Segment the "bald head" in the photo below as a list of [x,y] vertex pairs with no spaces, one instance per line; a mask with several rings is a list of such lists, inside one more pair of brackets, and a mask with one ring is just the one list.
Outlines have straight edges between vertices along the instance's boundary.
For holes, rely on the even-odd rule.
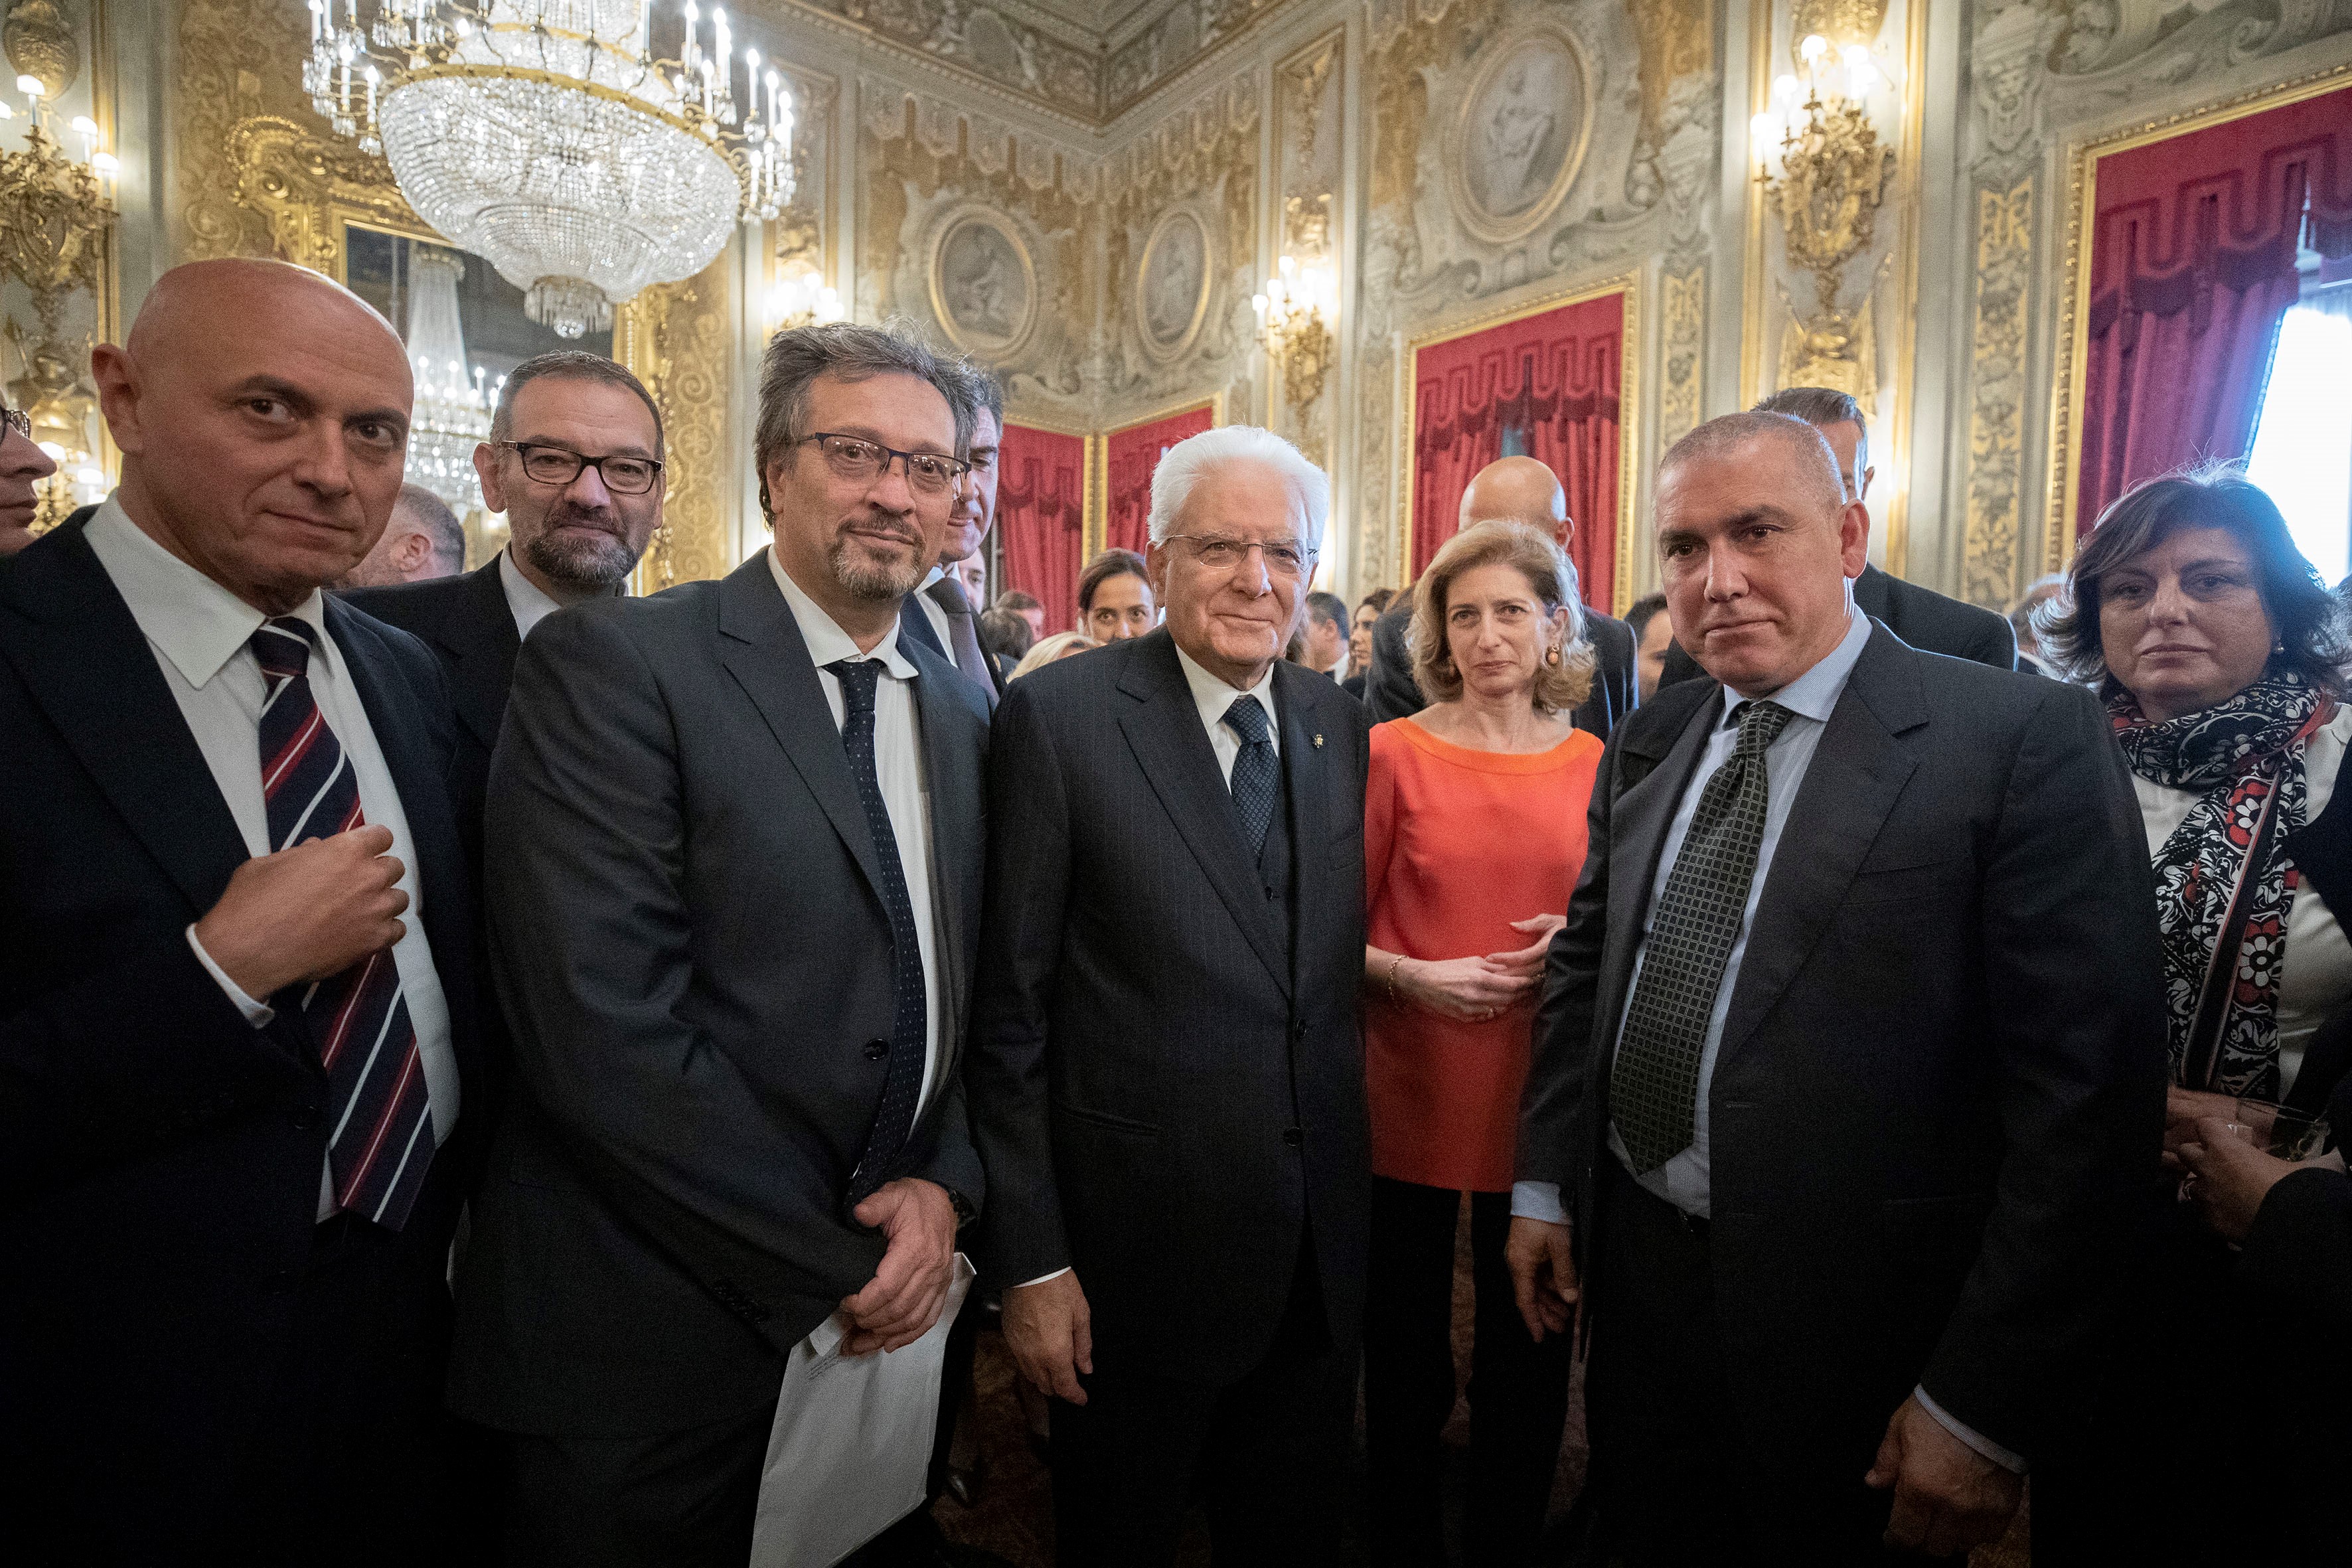
[[103,411],[124,461],[118,500],[131,520],[165,547],[265,614],[283,614],[358,565],[384,527],[401,484],[413,385],[404,349],[387,321],[357,296],[317,273],[275,260],[229,258],[187,264],[166,272],[151,289],[123,344],[95,348],[90,364]]
[[1489,463],[1475,475],[1463,495],[1459,513],[1460,527],[1466,529],[1480,521],[1500,520],[1525,523],[1540,529],[1555,537],[1565,548],[1572,540],[1574,523],[1568,514],[1565,489],[1549,467],[1531,457],[1512,455]]

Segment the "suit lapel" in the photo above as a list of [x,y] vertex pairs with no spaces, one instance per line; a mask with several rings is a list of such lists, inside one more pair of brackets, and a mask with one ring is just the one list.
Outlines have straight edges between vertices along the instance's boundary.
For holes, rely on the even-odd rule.
[[720,585],[720,632],[729,640],[719,655],[832,825],[878,898],[882,885],[871,829],[859,799],[846,752],[804,641],[773,578],[763,551],[733,572]]
[[70,522],[18,558],[0,585],[9,613],[0,614],[0,655],[14,664],[67,744],[196,913],[216,901],[231,872],[249,857],[247,847],[131,611],[82,537],[82,524]]
[[1717,1061],[1727,1061],[1757,1027],[1819,943],[1917,763],[1895,736],[1928,721],[1916,670],[1916,656],[1882,626],[1874,630],[1826,725],[1779,839],[1727,1013]]
[[1145,638],[1129,657],[1120,688],[1142,705],[1121,715],[1120,727],[1148,783],[1270,976],[1287,996],[1290,991],[1289,961],[1265,906],[1264,890],[1250,871],[1252,858],[1243,841],[1231,796],[1179,662],[1172,639],[1163,629]]
[[969,912],[978,908],[982,826],[982,784],[979,749],[958,742],[975,718],[959,706],[950,681],[963,682],[963,677],[950,665],[924,649],[904,648],[919,671],[914,689],[931,821],[934,903],[940,927],[937,947],[948,968],[942,994],[950,1015],[942,1021],[940,1038],[950,1061],[961,1037],[960,999],[971,994],[966,955],[971,950],[965,927]]
[[1316,695],[1309,682],[1331,685],[1326,677],[1309,674],[1280,661],[1275,668],[1274,691],[1280,712],[1280,760],[1290,805],[1292,830],[1293,934],[1290,957],[1293,995],[1305,988],[1300,956],[1320,952],[1317,930],[1330,898],[1361,898],[1361,890],[1331,889],[1325,885],[1330,867],[1327,847],[1333,833],[1328,812],[1326,769],[1331,766],[1312,709]]
[[444,622],[435,640],[457,665],[451,695],[459,720],[486,751],[495,750],[520,647],[513,618],[499,575],[500,561],[497,558],[467,576],[457,601],[460,613]]

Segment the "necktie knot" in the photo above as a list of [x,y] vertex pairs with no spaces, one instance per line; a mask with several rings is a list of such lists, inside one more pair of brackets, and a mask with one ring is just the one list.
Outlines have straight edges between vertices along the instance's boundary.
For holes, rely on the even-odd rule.
[[876,710],[878,681],[882,668],[880,661],[873,659],[845,660],[834,661],[825,667],[840,682],[846,711],[852,715],[869,714]]
[[249,643],[263,672],[274,680],[306,675],[308,660],[314,647],[314,632],[309,624],[296,616],[279,616],[268,619],[253,634]]
[[1738,732],[1735,749],[1735,755],[1750,759],[1761,756],[1779,736],[1794,716],[1793,711],[1769,700],[1743,702],[1734,712]]
[[1253,746],[1267,742],[1270,735],[1270,721],[1255,695],[1243,694],[1235,699],[1224,712],[1222,721],[1238,735],[1245,746]]

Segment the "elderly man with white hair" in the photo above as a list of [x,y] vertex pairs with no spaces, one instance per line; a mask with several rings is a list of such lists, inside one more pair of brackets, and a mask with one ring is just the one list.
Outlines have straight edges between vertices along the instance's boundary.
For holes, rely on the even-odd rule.
[[1228,426],[1179,443],[1154,474],[1149,570],[1166,623],[1150,634],[1045,668],[1009,688],[992,733],[990,871],[967,1094],[992,1197],[981,1266],[1003,1289],[1006,1340],[1025,1375],[1053,1397],[1058,1550],[1064,1564],[1171,1563],[1189,1497],[1203,1496],[1219,1563],[1322,1563],[1335,1552],[1364,1286],[1370,1181],[1358,997],[1363,944],[1361,841],[1369,722],[1359,702],[1281,654],[1298,624],[1328,505],[1328,479],[1278,436]]

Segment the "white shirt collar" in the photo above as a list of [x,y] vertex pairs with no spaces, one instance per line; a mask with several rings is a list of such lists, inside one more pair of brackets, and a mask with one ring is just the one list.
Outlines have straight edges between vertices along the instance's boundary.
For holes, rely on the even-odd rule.
[[1277,716],[1273,695],[1273,664],[1269,666],[1257,683],[1244,691],[1206,670],[1177,644],[1174,648],[1202,722],[1213,736],[1217,733],[1226,711],[1240,695],[1254,695],[1266,713],[1277,752],[1279,746]]
[[915,679],[920,672],[898,647],[899,627],[897,619],[870,652],[861,652],[854,639],[785,572],[772,544],[766,552],[771,572],[793,616],[814,663],[820,669],[839,660],[880,659],[893,679]]
[[[192,688],[203,689],[243,648],[268,616],[155,541],[130,519],[110,495],[89,522],[84,536],[144,634],[166,656]],[[325,644],[322,595],[316,590],[289,614],[308,623]]]
[[562,606],[522,573],[513,560],[511,548],[500,551],[499,561],[500,584],[520,638],[527,637],[538,623]]
[[[1805,672],[1769,696],[1769,700],[1796,714],[1826,723],[1872,633],[1872,619],[1849,605],[1849,626],[1840,644]],[[1745,697],[1727,689],[1726,721]]]

